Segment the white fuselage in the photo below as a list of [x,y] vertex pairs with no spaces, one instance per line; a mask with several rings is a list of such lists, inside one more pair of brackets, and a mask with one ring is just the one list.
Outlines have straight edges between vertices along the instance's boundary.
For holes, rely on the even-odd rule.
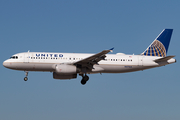
[[[55,53],[35,52],[26,52],[22,53],[19,53],[14,55],[9,59],[5,61],[4,61],[3,65],[8,68],[16,70],[29,71],[46,71],[55,72],[55,66],[59,64],[70,64],[86,58],[93,55],[94,54],[90,54],[70,53]],[[165,62],[161,62],[157,63],[153,60],[158,59],[162,57],[151,56],[133,55],[127,55],[120,53],[116,53],[118,54],[107,54],[105,60],[102,60],[93,66],[93,68],[91,71],[87,71],[87,73],[120,73],[137,71],[165,65],[176,62],[177,61],[173,58],[172,58]]]
[[108,53],[113,51],[114,48],[108,49],[95,54],[68,53],[58,53],[36,52],[29,52],[19,53],[14,55],[9,59],[3,62],[3,65],[7,68],[25,71],[25,75],[24,80],[27,81],[28,71],[46,71],[53,72],[53,78],[56,79],[72,79],[77,78],[77,74],[78,74],[83,77],[80,84],[85,85],[89,78],[87,74],[98,73],[121,73],[137,71],[162,66],[176,62],[176,60],[172,57],[176,57],[174,56],[166,56],[173,29],[164,29],[145,51],[139,55],[126,55],[122,53],[112,54],[108,54]]

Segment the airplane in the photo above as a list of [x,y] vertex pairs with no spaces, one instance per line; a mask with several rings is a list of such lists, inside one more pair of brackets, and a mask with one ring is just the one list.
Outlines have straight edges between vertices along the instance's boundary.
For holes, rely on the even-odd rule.
[[25,71],[26,78],[24,76],[24,81],[28,80],[27,76],[29,71],[34,71],[53,72],[53,79],[73,79],[77,78],[77,74],[83,77],[80,84],[85,85],[89,78],[87,74],[100,73],[124,73],[128,72],[141,71],[147,69],[163,66],[176,62],[175,56],[166,56],[168,49],[173,30],[174,29],[164,29],[148,47],[145,51],[138,55],[127,55],[123,53],[111,54],[106,53],[112,52],[114,48],[108,50],[104,50],[96,54],[73,53],[61,53],[39,52],[29,52],[18,53],[14,55],[9,59],[8,59],[3,62],[3,66],[10,69],[17,70]]

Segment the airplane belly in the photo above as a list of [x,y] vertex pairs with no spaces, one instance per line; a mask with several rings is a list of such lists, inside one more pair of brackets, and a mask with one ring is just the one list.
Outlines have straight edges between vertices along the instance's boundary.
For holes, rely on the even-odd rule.
[[137,66],[133,65],[101,65],[101,67],[105,70],[101,72],[104,73],[120,73],[131,72],[136,71],[143,70],[143,66],[141,66],[135,65]]

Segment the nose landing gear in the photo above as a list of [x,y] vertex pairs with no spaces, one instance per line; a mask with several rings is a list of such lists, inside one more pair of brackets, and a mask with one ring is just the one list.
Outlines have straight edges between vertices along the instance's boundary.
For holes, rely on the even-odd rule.
[[24,81],[27,81],[28,79],[27,75],[28,77],[28,71],[25,71],[25,73],[26,77],[24,77]]

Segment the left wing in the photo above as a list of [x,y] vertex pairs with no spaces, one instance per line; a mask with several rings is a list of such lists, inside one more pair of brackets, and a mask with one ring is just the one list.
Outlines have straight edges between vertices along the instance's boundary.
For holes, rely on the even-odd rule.
[[84,68],[82,67],[87,67],[89,69],[93,69],[93,65],[96,64],[98,64],[98,62],[105,59],[106,55],[104,54],[106,54],[113,51],[114,48],[112,48],[108,50],[103,50],[102,52],[98,53],[86,58],[81,60],[74,63],[73,64],[78,66],[79,67]]

